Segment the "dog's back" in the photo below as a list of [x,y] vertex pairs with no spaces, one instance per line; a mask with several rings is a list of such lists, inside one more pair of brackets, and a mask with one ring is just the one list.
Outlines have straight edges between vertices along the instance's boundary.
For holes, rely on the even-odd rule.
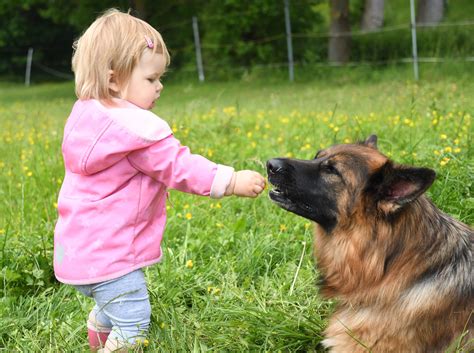
[[467,226],[443,213],[423,195],[434,180],[435,174],[431,169],[409,167],[395,164],[376,149],[376,139],[373,135],[362,145],[337,145],[322,151],[311,161],[280,159],[268,161],[269,181],[277,187],[270,195],[273,200],[283,208],[316,222],[315,239],[315,252],[321,276],[321,293],[326,297],[339,299],[337,310],[330,320],[323,343],[336,352],[443,352],[452,345],[460,351],[468,351],[474,325],[471,315],[474,308],[473,257],[474,231]]

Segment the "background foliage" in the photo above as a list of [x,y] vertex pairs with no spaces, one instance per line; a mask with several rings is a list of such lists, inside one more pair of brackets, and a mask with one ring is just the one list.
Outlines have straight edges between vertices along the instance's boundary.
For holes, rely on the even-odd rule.
[[[82,1],[22,0],[18,1],[0,0],[0,16],[2,23],[0,30],[0,77],[21,79],[24,75],[26,55],[29,46],[34,48],[34,64],[46,66],[70,74],[71,45],[76,37],[105,9],[115,7],[125,10],[132,9],[132,13],[147,20],[162,33],[172,54],[172,70],[195,73],[195,57],[191,17],[198,16],[205,71],[208,78],[217,77],[241,76],[253,68],[264,65],[284,66],[287,59],[283,1],[263,0],[248,1],[228,0],[184,0],[161,2],[145,0],[137,1],[112,0],[96,1],[88,0]],[[411,44],[409,4],[406,0],[386,0],[384,27],[402,26],[395,30],[365,35],[353,35],[350,61],[355,62],[368,62],[385,65],[411,57]],[[303,67],[326,63],[328,49],[329,3],[323,0],[292,0],[290,6],[295,62]],[[418,33],[419,57],[442,57],[458,59],[474,55],[474,38],[471,34],[473,25],[419,28]],[[474,2],[467,0],[449,1],[444,22],[473,20]],[[351,30],[356,33],[359,29],[364,5],[364,0],[351,0]],[[34,68],[33,79],[41,79],[42,71]]]

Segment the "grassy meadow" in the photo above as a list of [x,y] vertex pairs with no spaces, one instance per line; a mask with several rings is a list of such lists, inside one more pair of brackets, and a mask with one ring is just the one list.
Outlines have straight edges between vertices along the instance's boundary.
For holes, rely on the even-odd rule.
[[[408,69],[369,70],[326,68],[327,72],[312,75],[292,84],[283,79],[260,78],[229,82],[199,83],[166,81],[162,97],[154,111],[168,122],[179,139],[193,150],[217,162],[264,173],[266,159],[283,156],[310,159],[319,149],[334,143],[358,141],[375,132],[379,138],[379,149],[398,162],[430,167],[437,171],[437,179],[427,193],[441,209],[468,224],[474,225],[474,148],[473,144],[474,82],[471,75],[460,70],[451,75],[424,75],[422,81],[414,83]],[[168,208],[169,219],[163,245],[165,255],[162,263],[146,269],[153,311],[148,346],[149,352],[280,352],[323,352],[319,342],[334,303],[322,300],[315,285],[318,275],[312,256],[312,227],[309,221],[283,211],[269,201],[267,190],[256,200],[231,197],[217,201],[172,191]],[[85,320],[93,302],[71,288],[55,281],[52,271],[52,242],[58,192],[64,175],[60,146],[63,126],[74,101],[73,83],[37,84],[29,88],[0,82],[0,352],[87,352]]]

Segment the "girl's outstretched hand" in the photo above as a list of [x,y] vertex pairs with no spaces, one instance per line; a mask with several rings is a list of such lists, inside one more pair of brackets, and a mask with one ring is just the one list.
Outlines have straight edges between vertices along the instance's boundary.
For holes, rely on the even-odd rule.
[[225,195],[234,195],[242,197],[250,197],[255,198],[264,190],[266,182],[264,177],[259,173],[254,171],[248,170],[243,170],[241,171],[235,172],[229,185],[226,191]]

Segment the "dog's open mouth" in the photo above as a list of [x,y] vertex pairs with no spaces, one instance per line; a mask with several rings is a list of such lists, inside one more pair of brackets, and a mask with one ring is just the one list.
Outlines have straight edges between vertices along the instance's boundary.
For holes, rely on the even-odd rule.
[[[286,189],[279,185],[273,184],[272,182],[273,188],[273,189],[269,191],[269,196],[271,200],[279,206],[286,210],[294,212],[297,207],[297,205],[290,197],[290,191]],[[271,184],[271,179],[270,182]]]
[[291,196],[293,192],[278,185],[273,184],[273,189],[269,191],[269,195],[270,199],[280,207],[286,210],[294,213],[309,219],[311,219],[311,215],[313,211],[312,207],[311,207],[301,200],[293,200]]
[[275,186],[271,191],[270,189],[269,195],[272,201],[276,202],[277,203],[286,203],[291,202],[284,190],[279,188]]

